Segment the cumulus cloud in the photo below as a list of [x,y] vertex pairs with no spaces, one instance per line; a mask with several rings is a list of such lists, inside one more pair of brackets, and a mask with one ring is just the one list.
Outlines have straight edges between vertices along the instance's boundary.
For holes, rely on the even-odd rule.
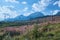
[[42,11],[50,4],[51,0],[42,0],[37,3],[34,3],[32,6],[33,10],[36,11]]
[[3,6],[0,6],[0,14],[4,14],[0,17],[6,16],[6,18],[11,17],[9,18],[13,18],[17,16],[18,15],[16,11],[13,11],[7,7]]
[[55,10],[51,11],[52,15],[54,15],[58,13],[59,11],[60,13],[60,10]]
[[53,14],[57,14],[60,10],[54,10]]
[[2,14],[0,14],[0,18],[4,18],[4,15]]
[[19,1],[13,0],[4,0],[7,2],[15,3],[19,3]]
[[15,6],[9,5],[11,6],[6,5],[6,6],[3,7],[11,8],[15,8]]
[[22,15],[27,16],[31,14],[32,13],[26,13]]
[[26,7],[22,10],[25,11],[29,10],[28,9],[28,7]]
[[31,11],[29,12],[27,12],[22,15],[27,16],[28,16],[33,13],[35,12]]
[[22,4],[27,4],[27,2],[25,1],[23,1]]
[[55,4],[52,5],[58,5],[60,8],[60,0],[53,3]]

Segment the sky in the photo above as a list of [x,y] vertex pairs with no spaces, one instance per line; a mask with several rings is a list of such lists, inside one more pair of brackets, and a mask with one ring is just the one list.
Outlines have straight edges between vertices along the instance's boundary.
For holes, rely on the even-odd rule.
[[28,16],[33,13],[38,12],[40,12],[44,14],[45,15],[54,15],[58,12],[60,11],[60,0],[0,0],[0,20],[4,20],[5,16],[7,18],[14,18],[20,15]]

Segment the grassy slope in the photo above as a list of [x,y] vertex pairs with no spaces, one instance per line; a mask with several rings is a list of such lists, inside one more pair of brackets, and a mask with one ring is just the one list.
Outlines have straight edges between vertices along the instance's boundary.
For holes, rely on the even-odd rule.
[[[37,27],[37,26],[41,28],[40,29],[40,31],[37,32],[37,29],[39,29],[39,28],[36,29],[34,27],[34,30],[30,31],[26,34],[22,36],[19,37],[20,40],[25,40],[26,36],[29,40],[60,40],[60,24],[51,24],[41,27],[37,25],[34,26]],[[35,34],[36,35],[38,36],[36,38]],[[40,36],[37,35],[38,33]],[[17,38],[17,37],[16,36],[16,38]]]
[[[3,39],[6,39],[7,38],[7,40],[9,39],[14,40],[25,40],[27,38],[29,40],[60,40],[60,24],[59,23],[57,24],[49,24],[45,26],[42,27],[38,25],[33,26],[36,27],[31,31],[27,31],[27,34],[16,36],[12,37],[12,38],[8,35],[7,34],[6,38]],[[39,29],[39,31],[36,30]],[[40,28],[37,28],[38,27]],[[39,35],[38,36],[38,34],[39,34]],[[37,35],[37,36],[36,37],[36,35]],[[7,37],[8,36],[8,39]]]

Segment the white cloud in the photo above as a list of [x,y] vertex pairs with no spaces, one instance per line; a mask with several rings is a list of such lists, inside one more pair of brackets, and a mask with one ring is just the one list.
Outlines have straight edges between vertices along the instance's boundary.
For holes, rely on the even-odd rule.
[[4,18],[4,15],[2,14],[0,14],[0,18]]
[[35,12],[31,11],[29,12],[27,12],[22,15],[27,16],[28,16],[33,13]]
[[19,1],[13,0],[4,0],[7,2],[15,3],[19,3]]
[[52,5],[58,5],[60,8],[60,0],[58,1],[57,1]]
[[0,14],[0,21],[3,20],[4,20],[4,15],[2,14]]
[[57,14],[60,10],[53,10],[55,11],[51,11],[52,15],[53,15]]
[[12,8],[16,8],[14,6],[10,5],[11,6],[6,5],[6,6],[3,7]]
[[51,0],[42,0],[37,3],[34,3],[32,6],[32,7],[34,11],[42,11],[49,5]]
[[22,15],[27,16],[31,14],[32,13],[26,13]]
[[28,7],[26,7],[22,10],[25,11],[29,10],[28,9]]
[[27,4],[27,2],[23,1],[22,4]]
[[18,16],[17,12],[12,10],[7,7],[3,6],[0,6],[0,14],[2,14],[2,16],[0,16],[1,17],[6,16],[6,18],[11,17],[9,18],[13,18],[17,16]]
[[54,10],[53,14],[57,14],[60,10]]

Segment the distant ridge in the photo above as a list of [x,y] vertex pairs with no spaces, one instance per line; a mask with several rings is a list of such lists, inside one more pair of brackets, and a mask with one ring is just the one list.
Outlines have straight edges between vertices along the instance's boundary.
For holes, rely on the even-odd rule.
[[20,15],[14,18],[9,18],[5,20],[7,21],[23,21],[33,19],[39,17],[43,17],[44,15],[44,14],[40,12],[37,12],[33,13],[28,16],[26,16]]
[[48,17],[51,16],[60,16],[60,12],[59,12],[55,15],[46,15],[46,17],[43,13],[39,12],[34,12],[36,13],[33,13],[28,16],[26,16],[20,15],[14,18],[9,18],[3,21],[11,21],[9,22],[13,21],[11,22],[16,21],[26,21],[35,19]]

